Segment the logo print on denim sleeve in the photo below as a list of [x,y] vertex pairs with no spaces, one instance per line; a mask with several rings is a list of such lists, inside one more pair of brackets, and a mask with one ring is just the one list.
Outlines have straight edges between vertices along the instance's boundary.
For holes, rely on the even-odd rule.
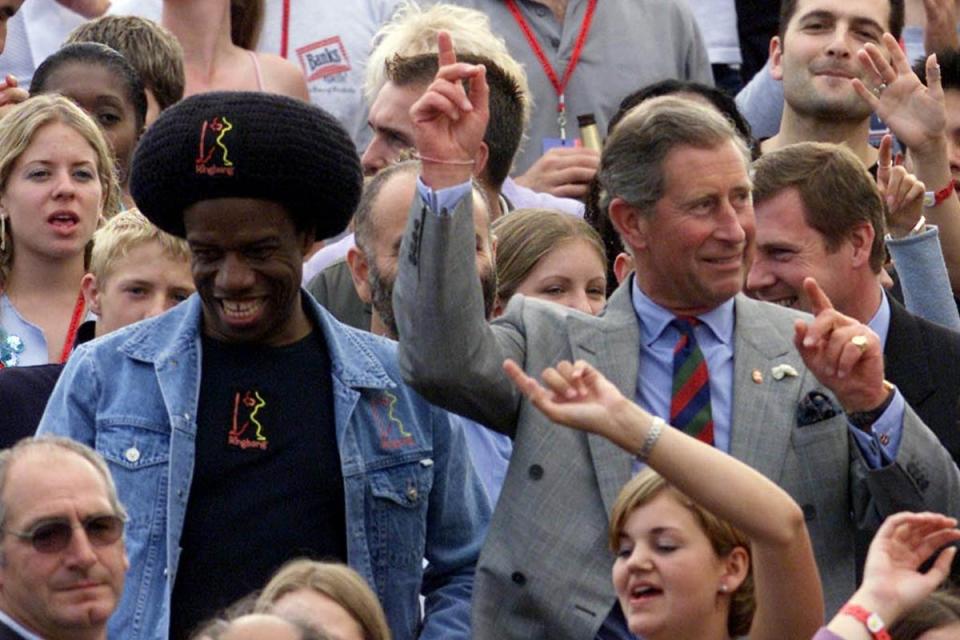
[[235,168],[233,161],[229,159],[229,149],[225,140],[227,134],[233,130],[233,126],[226,117],[219,116],[203,122],[201,127],[198,154],[196,161],[196,173],[211,176],[220,175],[233,176]]
[[248,391],[242,392],[235,392],[234,397],[231,429],[228,433],[228,445],[238,447],[244,450],[254,448],[266,451],[268,447],[269,441],[263,433],[263,426],[258,418],[258,414],[267,404],[258,391]]
[[389,392],[383,390],[382,394],[376,395],[371,402],[371,412],[378,431],[381,447],[385,449],[396,449],[416,443],[411,433],[406,430],[402,422],[395,412],[396,405],[398,398]]

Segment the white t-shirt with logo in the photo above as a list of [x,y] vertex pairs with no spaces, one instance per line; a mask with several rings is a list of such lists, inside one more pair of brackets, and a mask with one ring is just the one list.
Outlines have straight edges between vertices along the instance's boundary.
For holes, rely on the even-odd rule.
[[[286,58],[299,66],[304,73],[312,103],[324,108],[338,119],[350,134],[361,154],[370,139],[367,123],[368,106],[363,95],[365,65],[372,47],[372,38],[379,28],[390,19],[401,0],[355,0],[348,2],[329,0],[288,0],[289,16],[284,16],[284,0],[267,0],[263,27],[258,47],[259,51],[280,55],[284,31],[287,35]],[[135,15],[159,21],[162,13],[162,0],[114,0],[108,13],[120,15]]]

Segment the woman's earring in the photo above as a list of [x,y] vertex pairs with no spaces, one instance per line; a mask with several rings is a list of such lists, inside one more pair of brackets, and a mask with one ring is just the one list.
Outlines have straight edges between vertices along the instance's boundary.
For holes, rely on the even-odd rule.
[[719,591],[723,593],[725,593],[728,591],[728,587],[725,583],[721,583],[719,587]]

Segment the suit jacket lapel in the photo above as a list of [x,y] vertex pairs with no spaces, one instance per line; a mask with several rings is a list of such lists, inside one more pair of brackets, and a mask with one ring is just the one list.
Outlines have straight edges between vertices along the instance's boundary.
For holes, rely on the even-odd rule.
[[[629,280],[611,296],[604,314],[598,341],[597,323],[576,314],[570,314],[567,318],[571,347],[574,358],[586,360],[598,368],[629,398],[635,398],[639,361],[639,326],[632,304]],[[605,508],[608,515],[622,487],[631,478],[633,457],[603,437],[589,434],[588,439],[592,460]]]
[[[777,328],[782,322],[776,323],[767,314],[768,304],[751,300],[740,294],[735,301],[735,330],[733,411],[730,454],[774,480],[779,478],[790,443],[791,432],[796,422],[796,408],[807,371],[792,344],[792,335],[786,335]],[[791,366],[797,375],[784,375],[779,381],[772,376],[774,367],[781,364]]]

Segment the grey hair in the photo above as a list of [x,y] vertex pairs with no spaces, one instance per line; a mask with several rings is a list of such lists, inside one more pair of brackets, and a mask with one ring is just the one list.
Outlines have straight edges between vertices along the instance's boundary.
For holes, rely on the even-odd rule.
[[2,501],[10,465],[29,451],[43,447],[61,450],[76,454],[94,466],[106,485],[108,501],[113,512],[117,516],[126,521],[128,516],[126,511],[119,499],[116,487],[106,463],[100,454],[86,445],[65,437],[44,435],[36,437],[28,437],[20,440],[11,447],[0,451],[0,529],[4,528],[8,505]]
[[749,170],[751,159],[749,147],[728,119],[714,109],[689,100],[672,96],[664,96],[645,101],[629,112],[606,141],[601,158],[601,165],[597,175],[601,187],[600,204],[601,210],[606,212],[614,198],[621,198],[644,213],[649,213],[657,201],[663,197],[665,191],[663,164],[669,152],[678,146],[684,145],[702,149],[713,149],[731,140],[743,157],[745,166]]

